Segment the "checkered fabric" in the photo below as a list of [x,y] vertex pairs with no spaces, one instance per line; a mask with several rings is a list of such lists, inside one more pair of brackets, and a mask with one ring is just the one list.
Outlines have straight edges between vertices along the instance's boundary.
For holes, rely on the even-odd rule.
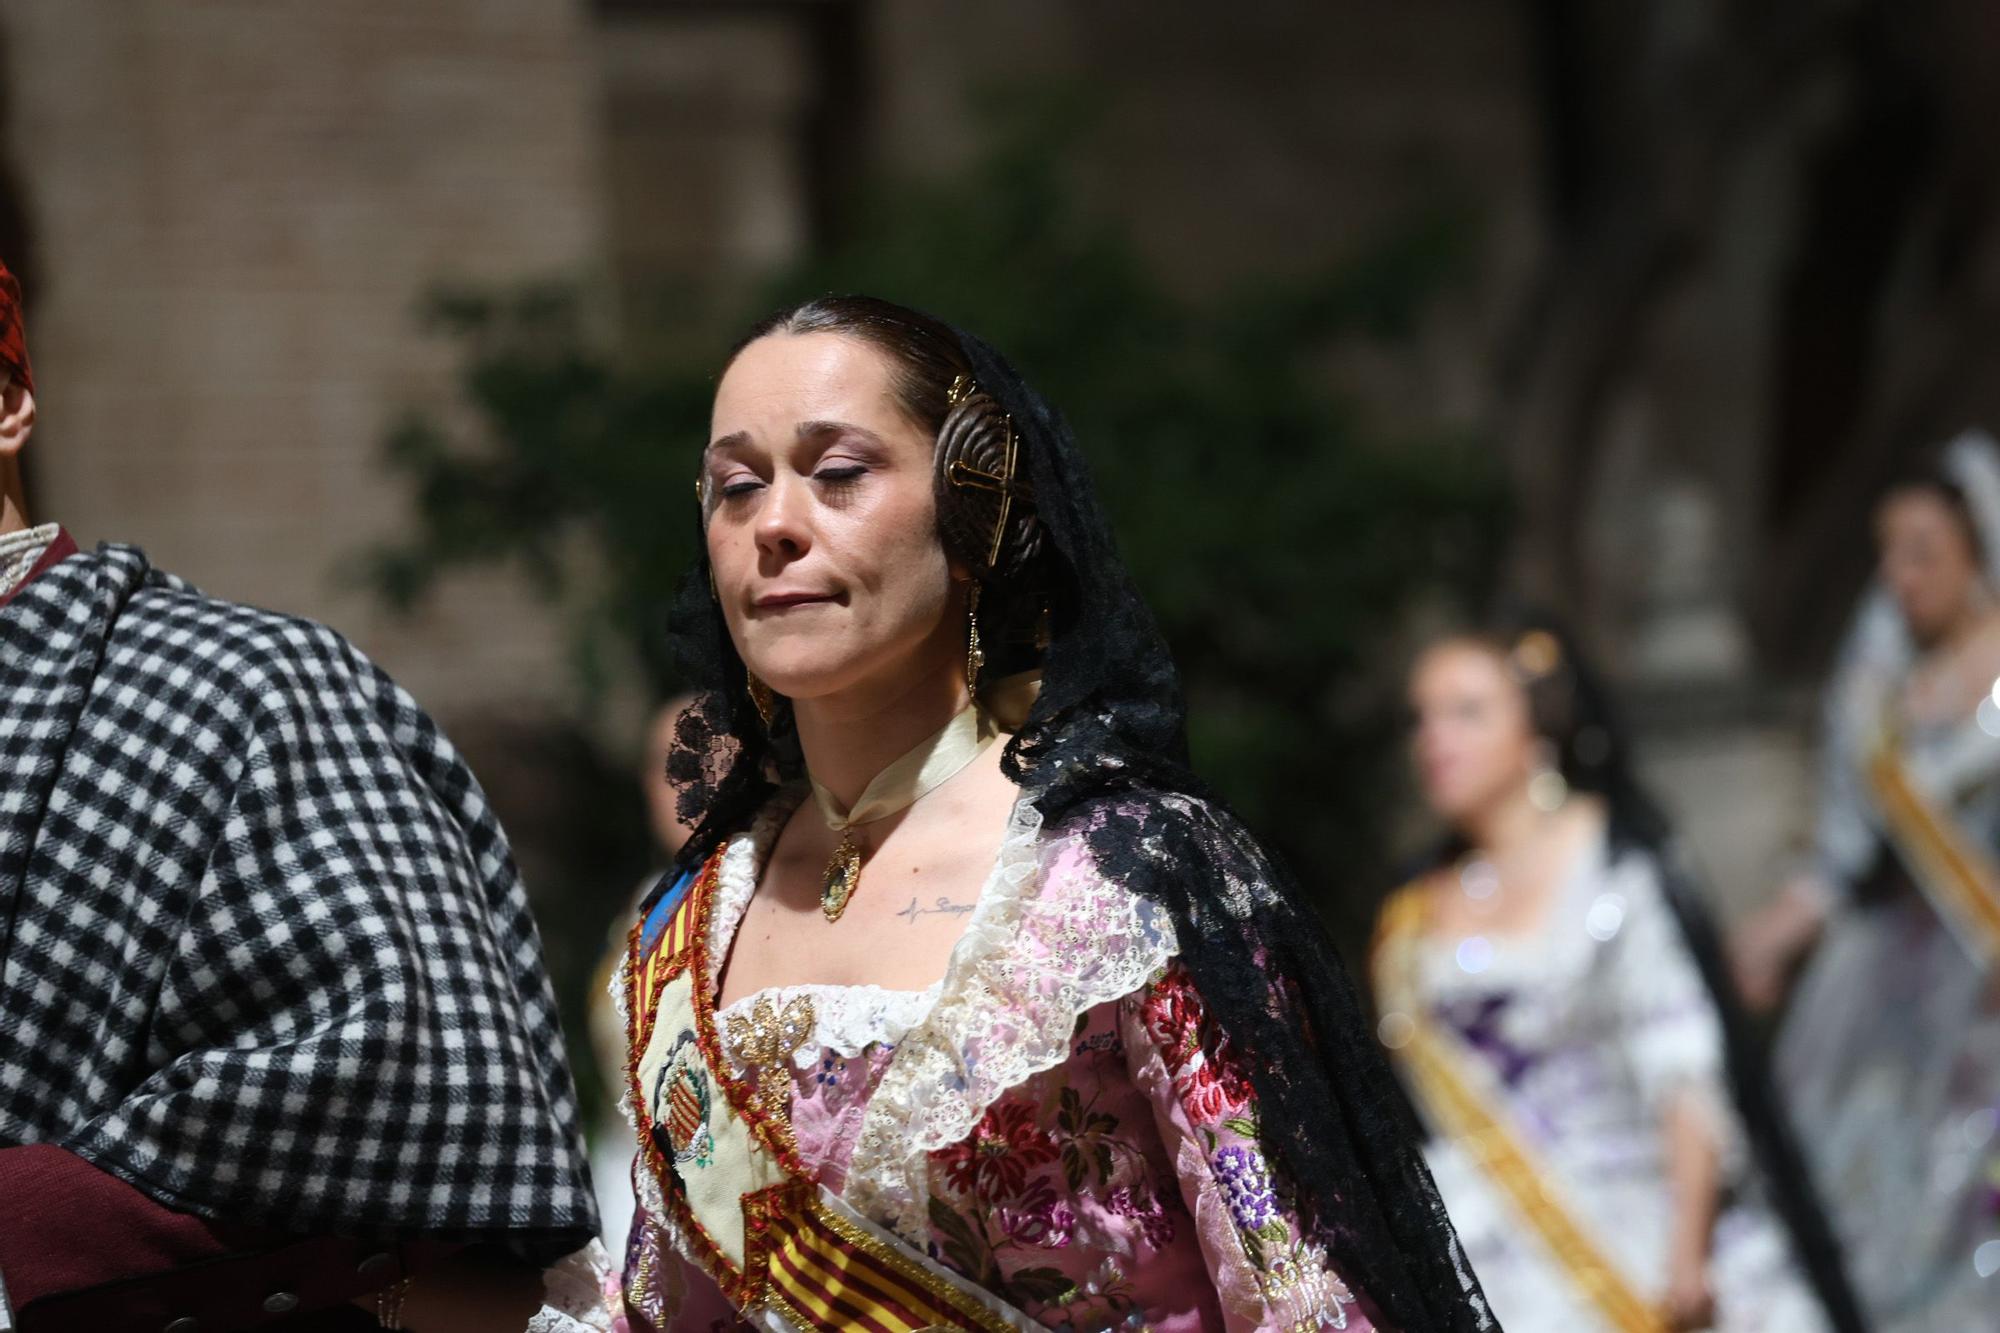
[[596,1229],[571,1080],[535,927],[503,837],[467,767],[413,700],[337,634],[310,622],[218,602],[151,568],[137,549],[109,545],[52,566],[0,611],[0,1145],[51,1140],[175,1207],[233,1221],[293,1229],[502,1241],[523,1254],[553,1256],[580,1247]]

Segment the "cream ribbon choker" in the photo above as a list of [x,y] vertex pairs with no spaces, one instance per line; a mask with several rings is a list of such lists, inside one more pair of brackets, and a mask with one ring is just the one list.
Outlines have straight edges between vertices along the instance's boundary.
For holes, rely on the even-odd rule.
[[856,887],[861,870],[861,849],[853,830],[902,811],[964,770],[1001,735],[991,718],[975,702],[956,714],[942,729],[887,766],[869,782],[852,808],[843,812],[831,792],[815,780],[810,783],[814,802],[829,828],[843,835],[824,871],[821,902],[823,914],[830,923],[840,920]]

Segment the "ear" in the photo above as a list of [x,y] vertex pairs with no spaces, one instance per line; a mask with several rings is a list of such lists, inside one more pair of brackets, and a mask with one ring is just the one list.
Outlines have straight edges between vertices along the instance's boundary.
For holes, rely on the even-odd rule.
[[7,377],[0,391],[0,455],[16,456],[32,434],[36,419],[36,406],[34,396],[27,387],[11,377]]

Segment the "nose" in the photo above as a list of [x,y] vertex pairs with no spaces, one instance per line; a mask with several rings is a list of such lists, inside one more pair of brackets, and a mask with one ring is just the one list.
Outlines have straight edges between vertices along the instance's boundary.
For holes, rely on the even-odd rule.
[[810,550],[812,542],[810,516],[811,495],[801,479],[782,472],[772,479],[759,510],[755,526],[755,538],[760,553],[768,563],[782,564],[797,560]]

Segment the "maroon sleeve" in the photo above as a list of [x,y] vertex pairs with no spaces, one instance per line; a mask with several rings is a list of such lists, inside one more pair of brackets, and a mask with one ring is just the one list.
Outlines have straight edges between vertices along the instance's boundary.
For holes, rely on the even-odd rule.
[[34,390],[32,369],[25,343],[25,333],[21,311],[21,295],[18,282],[4,264],[0,261],[0,372],[11,373],[31,394]]
[[163,1329],[176,1326],[185,1330],[284,1329],[286,1333],[372,1326],[374,1321],[348,1303],[406,1276],[412,1259],[435,1259],[437,1248],[285,1234],[219,1223],[167,1208],[122,1180],[53,1145],[0,1148],[0,1273],[22,1333],[72,1333],[76,1330]]

